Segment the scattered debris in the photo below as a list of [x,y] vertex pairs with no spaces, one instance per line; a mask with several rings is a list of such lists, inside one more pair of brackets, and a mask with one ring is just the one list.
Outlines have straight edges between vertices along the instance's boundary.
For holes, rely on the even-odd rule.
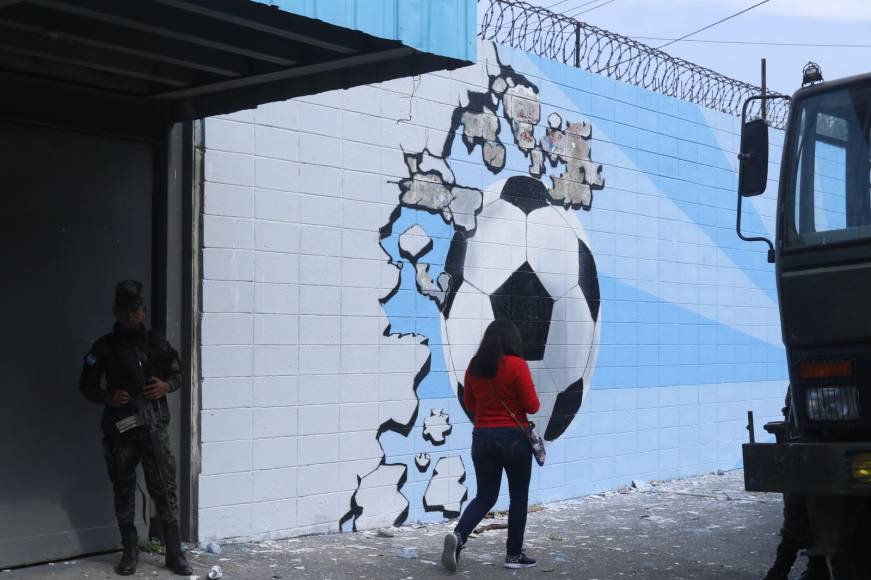
[[208,578],[211,580],[219,579],[223,577],[223,573],[221,567],[217,565],[213,565],[208,574]]
[[162,542],[155,538],[143,538],[138,541],[140,551],[151,554],[165,554],[165,548]]
[[210,553],[216,554],[220,554],[222,553],[222,549],[218,543],[214,542],[209,542],[206,546],[206,551]]
[[[553,578],[648,580],[710,578],[757,578],[763,575],[775,548],[781,519],[779,499],[743,491],[743,473],[729,469],[722,477],[712,472],[690,480],[651,482],[652,492],[643,493],[626,478],[628,493],[601,493],[595,496],[531,506],[527,529],[526,546],[530,555],[539,559],[539,571]],[[439,558],[442,536],[453,528],[456,522],[416,523],[398,527],[385,523],[362,532],[221,545],[222,556],[214,556],[203,548],[189,551],[200,576],[183,577],[189,580],[206,580],[211,565],[229,566],[225,578],[264,578],[268,580],[332,578],[397,578],[434,579],[444,577]],[[470,567],[470,574],[456,574],[458,578],[490,577],[501,567],[505,533],[486,533],[506,527],[505,512],[497,509],[475,532],[472,548],[463,555]],[[82,578],[89,572],[92,579],[106,576],[106,559],[60,562],[35,577]],[[161,557],[147,556],[155,568],[143,570],[142,578],[160,577]],[[0,578],[17,578],[17,570]],[[353,573],[339,576],[338,571]]]
[[475,528],[473,531],[474,534],[481,534],[487,531],[499,529],[507,529],[508,527],[507,522],[495,522],[497,523],[488,524]]

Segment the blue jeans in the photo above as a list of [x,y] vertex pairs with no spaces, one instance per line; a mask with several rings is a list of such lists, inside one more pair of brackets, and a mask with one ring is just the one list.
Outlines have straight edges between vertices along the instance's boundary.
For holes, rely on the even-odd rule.
[[521,554],[527,516],[528,494],[532,465],[532,450],[525,434],[515,427],[503,428],[477,428],[473,431],[472,454],[477,484],[477,494],[464,511],[456,527],[455,531],[464,542],[487,513],[491,511],[497,500],[500,490],[503,468],[507,474],[510,498],[507,541],[507,555],[512,556]]

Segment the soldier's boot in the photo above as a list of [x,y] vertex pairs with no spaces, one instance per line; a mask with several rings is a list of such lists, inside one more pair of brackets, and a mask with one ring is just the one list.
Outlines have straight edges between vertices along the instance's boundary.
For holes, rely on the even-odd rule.
[[177,575],[191,575],[193,571],[191,565],[186,559],[182,549],[179,531],[177,524],[168,524],[164,526],[164,534],[166,550],[165,559],[165,566]]
[[138,543],[138,537],[135,526],[124,526],[121,530],[122,542],[123,550],[121,559],[115,568],[115,572],[119,575],[131,575],[135,574],[138,563],[139,554]]
[[817,556],[809,556],[807,566],[804,572],[799,576],[798,580],[830,580],[830,575],[828,565],[825,556],[815,555]]
[[777,546],[776,558],[774,563],[763,580],[788,580],[789,573],[797,557],[798,549],[793,545],[782,542]]

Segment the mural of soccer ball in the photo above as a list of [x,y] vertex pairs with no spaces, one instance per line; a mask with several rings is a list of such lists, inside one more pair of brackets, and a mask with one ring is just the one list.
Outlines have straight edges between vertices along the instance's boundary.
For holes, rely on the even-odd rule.
[[442,309],[442,327],[446,362],[461,402],[464,375],[485,328],[493,319],[510,319],[520,328],[524,344],[523,356],[528,361],[541,402],[541,410],[532,419],[544,432],[545,440],[553,441],[568,428],[579,409],[589,386],[598,351],[600,331],[600,297],[596,267],[586,234],[572,209],[550,203],[547,190],[541,180],[525,176],[514,176],[493,185],[486,194],[474,231],[455,233],[446,260],[445,271],[450,277],[449,290]]
[[[402,149],[407,177],[394,182],[399,191],[398,204],[380,230],[380,247],[397,278],[394,287],[379,301],[390,319],[382,334],[393,341],[404,341],[444,355],[446,374],[438,362],[418,357],[420,369],[408,383],[418,402],[412,413],[381,421],[376,438],[384,453],[379,467],[358,477],[358,487],[339,526],[371,525],[377,521],[404,522],[411,508],[456,517],[468,496],[467,481],[467,440],[449,448],[458,406],[462,406],[465,372],[487,326],[495,319],[509,319],[519,327],[542,409],[532,418],[548,442],[561,437],[576,418],[590,384],[598,353],[601,328],[599,280],[589,241],[577,214],[591,211],[595,195],[606,187],[601,165],[592,159],[593,126],[581,118],[569,119],[543,99],[536,83],[502,62],[495,43],[482,44],[477,72],[487,75],[485,90],[463,90],[449,119],[445,119],[445,141],[429,146],[429,136]],[[407,481],[426,485],[421,498],[413,505],[402,490]],[[407,444],[389,432],[408,438],[412,432],[424,440],[413,445],[419,452],[409,464]],[[416,293],[430,302],[409,301],[408,286],[412,279]],[[459,405],[445,399],[456,395]]]

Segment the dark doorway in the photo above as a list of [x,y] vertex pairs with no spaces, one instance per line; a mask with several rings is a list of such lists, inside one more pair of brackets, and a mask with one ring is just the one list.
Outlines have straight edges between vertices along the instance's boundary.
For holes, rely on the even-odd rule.
[[9,123],[0,123],[0,252],[2,267],[0,299],[5,330],[0,337],[0,381],[4,400],[0,410],[0,567],[57,559],[112,548],[118,544],[109,483],[105,468],[99,428],[100,408],[85,401],[78,392],[77,381],[83,358],[93,340],[111,329],[112,289],[117,279],[136,278],[152,286],[152,221],[156,148],[146,143]]

